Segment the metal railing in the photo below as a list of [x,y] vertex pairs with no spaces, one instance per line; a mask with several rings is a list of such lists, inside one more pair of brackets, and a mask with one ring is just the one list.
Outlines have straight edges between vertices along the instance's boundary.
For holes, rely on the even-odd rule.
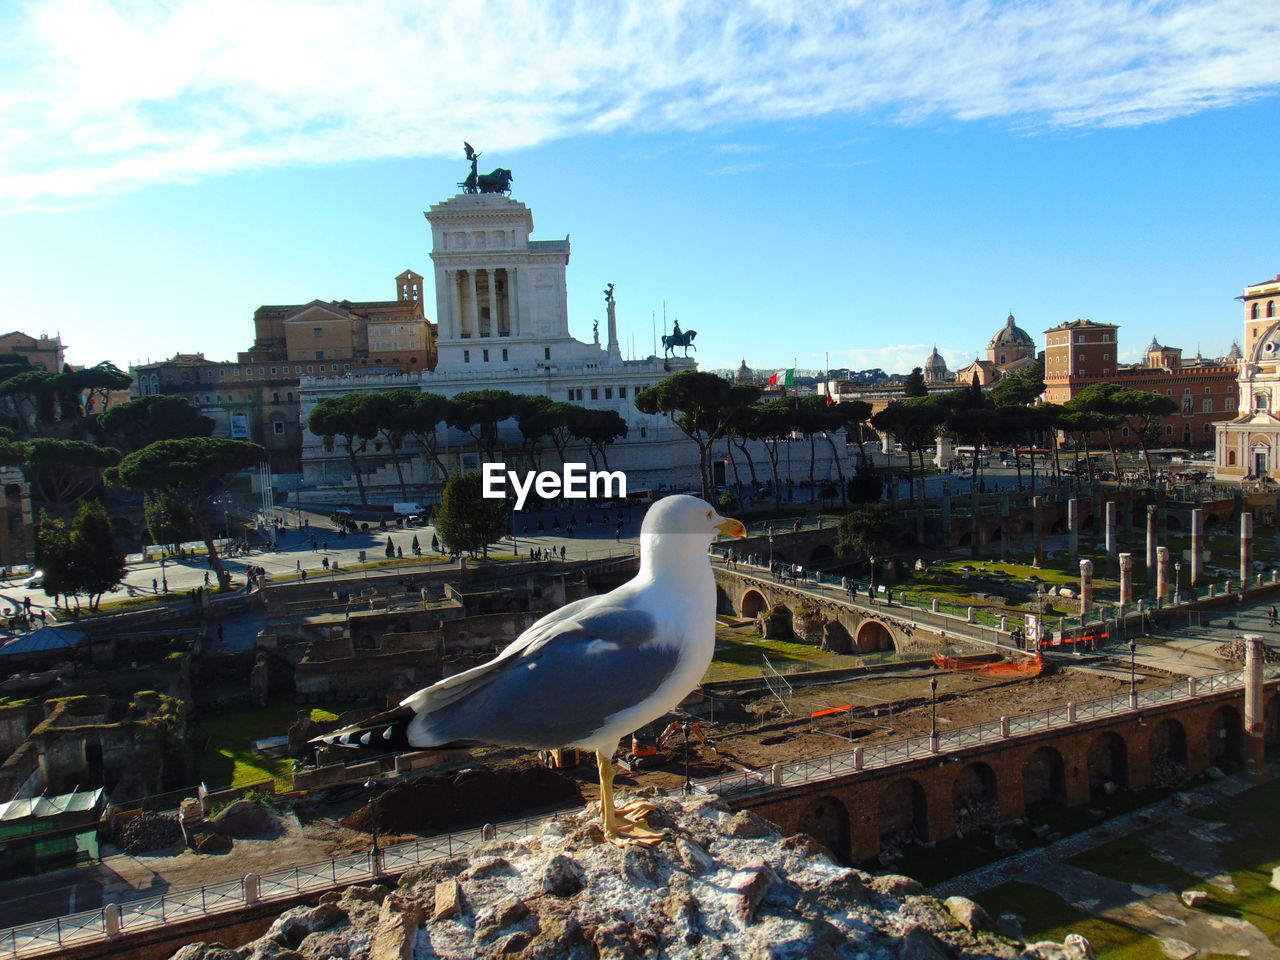
[[0,957],[31,957],[78,945],[241,909],[247,906],[285,900],[301,894],[315,893],[355,883],[370,882],[388,874],[398,874],[412,867],[466,853],[485,839],[526,836],[551,813],[538,818],[526,818],[495,825],[493,833],[485,837],[481,829],[406,841],[383,848],[380,869],[375,865],[371,854],[357,854],[291,867],[257,876],[256,891],[246,893],[252,885],[241,879],[231,880],[17,926],[0,932]]
[[[737,797],[816,782],[865,770],[888,767],[924,756],[950,753],[980,744],[1072,726],[1082,721],[1121,715],[1157,705],[1196,699],[1209,694],[1242,686],[1244,674],[1240,669],[1193,679],[1189,678],[1131,694],[1115,695],[955,729],[930,737],[914,737],[854,749],[820,758],[774,765],[769,771],[742,772],[697,782],[696,789],[726,797]],[[1263,678],[1270,680],[1280,677],[1280,667],[1267,666]]]

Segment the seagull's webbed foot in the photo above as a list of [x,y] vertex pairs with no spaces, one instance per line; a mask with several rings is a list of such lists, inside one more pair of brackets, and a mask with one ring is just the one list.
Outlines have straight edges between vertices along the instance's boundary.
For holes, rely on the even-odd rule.
[[635,800],[615,809],[613,802],[613,776],[611,759],[598,751],[597,756],[601,779],[601,805],[603,833],[608,841],[618,845],[639,845],[652,846],[661,842],[665,834],[650,828],[646,821],[647,816],[657,808],[644,800]]

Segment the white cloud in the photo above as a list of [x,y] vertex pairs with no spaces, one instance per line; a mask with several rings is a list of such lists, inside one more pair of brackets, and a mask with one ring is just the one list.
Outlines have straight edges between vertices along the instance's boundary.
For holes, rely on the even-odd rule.
[[1272,6],[1247,0],[1056,0],[1002,4],[981,0],[906,0],[898,4],[796,0],[620,0],[615,4],[485,0],[449,5],[408,0],[362,3],[316,0],[33,0],[0,17],[0,204],[35,205],[263,166],[456,152],[463,138],[497,151],[593,132],[696,130],[718,125],[870,112],[908,123],[941,116],[967,120],[997,118],[1019,128],[1143,124],[1271,93],[1280,80]]

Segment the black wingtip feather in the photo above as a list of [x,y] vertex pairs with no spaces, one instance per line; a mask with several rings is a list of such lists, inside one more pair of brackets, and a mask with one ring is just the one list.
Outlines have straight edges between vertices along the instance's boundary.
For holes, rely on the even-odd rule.
[[414,749],[407,736],[408,726],[415,716],[414,710],[406,707],[402,707],[371,717],[364,721],[314,738],[309,742],[318,746],[328,746],[372,750],[382,752]]

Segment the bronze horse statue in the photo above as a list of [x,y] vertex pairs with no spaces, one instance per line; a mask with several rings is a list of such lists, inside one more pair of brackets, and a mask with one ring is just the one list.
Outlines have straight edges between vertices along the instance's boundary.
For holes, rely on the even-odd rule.
[[458,187],[463,189],[468,194],[483,193],[509,194],[513,175],[509,169],[497,168],[490,173],[477,175],[474,171],[469,175],[465,181],[458,183]]
[[679,335],[663,335],[661,339],[664,347],[664,356],[672,354],[675,348],[680,347],[684,348],[684,356],[687,357],[689,348],[695,349],[693,342],[697,334],[696,330],[691,329]]

